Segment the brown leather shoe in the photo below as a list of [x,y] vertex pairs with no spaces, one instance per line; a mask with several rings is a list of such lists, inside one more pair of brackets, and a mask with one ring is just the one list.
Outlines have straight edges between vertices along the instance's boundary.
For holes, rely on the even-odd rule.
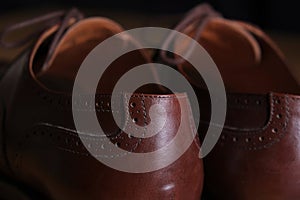
[[[33,46],[24,53],[13,63],[0,81],[0,98],[1,102],[0,111],[0,169],[3,176],[9,177],[19,190],[27,193],[30,197],[38,194],[41,198],[58,199],[126,199],[130,200],[151,199],[181,199],[198,200],[201,194],[203,177],[202,162],[199,158],[198,139],[192,138],[193,143],[178,159],[168,166],[156,170],[143,173],[130,173],[117,170],[101,163],[95,158],[103,157],[108,159],[112,162],[120,156],[152,152],[167,145],[176,134],[182,119],[183,127],[182,133],[188,138],[192,136],[195,131],[187,97],[183,94],[178,94],[179,98],[173,94],[166,94],[158,88],[148,87],[138,89],[141,93],[136,93],[131,96],[120,95],[119,102],[119,110],[129,110],[125,117],[141,127],[145,127],[153,121],[158,122],[164,120],[163,128],[154,136],[147,138],[140,138],[124,132],[114,123],[111,107],[111,98],[110,93],[114,85],[123,74],[134,66],[150,62],[145,52],[141,50],[135,51],[122,56],[112,63],[99,82],[102,87],[95,96],[96,105],[89,105],[88,101],[80,98],[76,105],[83,112],[96,112],[99,122],[107,137],[103,138],[92,132],[79,132],[75,129],[72,113],[72,86],[79,67],[85,57],[94,47],[107,38],[124,30],[119,25],[109,19],[101,18],[82,19],[81,14],[75,10],[65,13],[59,12],[9,28],[6,33],[34,22],[42,22],[40,27],[49,27],[41,32]],[[152,157],[148,162],[153,165],[157,165],[173,156],[175,152],[182,151],[183,137],[171,153],[164,152],[156,157]],[[126,151],[124,155],[108,155],[103,152],[107,141]],[[159,105],[165,107],[166,115],[152,114],[148,110],[154,105]],[[16,43],[1,43],[10,47],[23,44],[26,40]],[[124,38],[123,45],[134,45],[131,40]],[[81,138],[91,142],[87,145],[83,145]],[[97,152],[95,156],[89,152]]]
[[[204,159],[205,173],[205,187],[210,199],[247,200],[264,200],[268,199],[277,200],[295,200],[300,199],[300,169],[300,105],[299,86],[289,70],[283,55],[279,49],[269,37],[255,26],[243,22],[224,19],[208,6],[204,5],[196,8],[190,12],[184,20],[177,26],[178,30],[196,39],[209,53],[217,65],[224,81],[227,92],[227,111],[226,122],[221,137],[212,152]],[[205,131],[210,118],[210,104],[207,93],[201,77],[189,63],[182,62],[175,56],[173,63],[179,63],[178,68],[194,86],[201,101],[201,125],[199,130],[201,137],[204,137]],[[184,48],[179,44],[175,44],[175,48]],[[162,54],[163,59],[166,54]]]

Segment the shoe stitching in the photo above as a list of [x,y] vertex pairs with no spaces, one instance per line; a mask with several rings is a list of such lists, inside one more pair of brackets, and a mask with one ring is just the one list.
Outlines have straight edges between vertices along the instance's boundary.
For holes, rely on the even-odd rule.
[[[287,128],[290,117],[289,103],[289,99],[285,96],[281,97],[277,96],[276,98],[271,94],[271,112],[270,119],[266,126],[262,130],[258,131],[253,131],[238,133],[234,133],[228,130],[224,130],[221,139],[224,140],[220,142],[221,146],[230,145],[235,148],[238,148],[246,150],[255,150],[266,149],[270,147],[276,143],[280,142],[282,138],[286,135],[285,132]],[[264,141],[258,141],[263,138],[264,138],[264,134],[268,134],[269,131],[274,132],[272,135],[277,134],[272,138],[270,137],[268,138],[269,142],[261,144]],[[244,140],[251,139],[251,141],[257,141],[250,144],[245,147],[245,143],[244,145],[237,145],[238,140]],[[281,127],[279,130],[278,126],[274,126],[277,120],[284,121],[281,123]],[[231,138],[233,142],[228,143],[227,137]],[[284,106],[281,106],[280,100],[284,100]],[[281,118],[278,119],[275,115],[280,114]],[[283,109],[284,114],[278,111]],[[276,113],[274,112],[276,108]]]

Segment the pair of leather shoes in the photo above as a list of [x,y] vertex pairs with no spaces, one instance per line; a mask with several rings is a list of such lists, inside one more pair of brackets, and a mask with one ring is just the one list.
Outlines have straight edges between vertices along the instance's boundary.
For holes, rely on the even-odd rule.
[[[299,181],[300,175],[297,170],[300,165],[299,148],[299,108],[298,98],[299,86],[289,71],[282,54],[270,38],[255,26],[242,22],[224,19],[209,7],[205,5],[192,10],[176,29],[197,40],[207,51],[216,63],[224,81],[227,93],[227,114],[221,137],[213,150],[204,160],[204,174],[202,168],[202,161],[199,157],[198,139],[194,137],[194,141],[181,157],[171,164],[155,171],[140,173],[123,172],[112,168],[98,161],[97,156],[113,160],[121,155],[115,155],[111,158],[104,151],[108,142],[132,154],[140,154],[154,151],[168,144],[176,134],[180,123],[185,124],[183,132],[188,139],[194,132],[192,114],[186,94],[174,95],[162,87],[152,86],[140,87],[133,96],[121,95],[117,106],[119,110],[128,110],[123,117],[140,127],[145,127],[152,122],[165,121],[160,132],[150,138],[133,136],[134,130],[124,131],[114,122],[112,110],[111,93],[116,83],[123,75],[135,66],[152,62],[145,50],[134,51],[122,56],[112,63],[101,78],[99,84],[105,87],[99,87],[95,96],[95,105],[91,105],[83,98],[77,102],[72,102],[72,89],[75,77],[83,60],[92,49],[107,38],[123,31],[121,26],[110,20],[103,18],[94,18],[82,19],[82,15],[75,10],[65,13],[60,12],[44,16],[37,21],[42,22],[42,28],[35,43],[8,68],[0,82],[1,103],[0,112],[0,134],[1,150],[0,169],[8,188],[14,187],[26,198],[75,199],[200,199],[203,183],[203,177],[205,173],[204,192],[208,199],[287,199],[291,200],[299,199]],[[169,57],[162,52],[159,61],[171,64],[189,80],[197,94],[201,111],[201,122],[198,130],[200,138],[204,138],[211,115],[209,95],[202,77],[188,62],[182,61],[176,54]],[[98,120],[106,135],[106,140],[91,131],[76,131],[71,109],[74,103],[80,108],[80,112],[96,112]],[[159,164],[173,155],[165,153],[152,158],[149,162]],[[164,107],[166,115],[152,114],[150,109],[154,104]],[[120,38],[122,45],[136,45],[133,38]],[[178,42],[174,42],[173,47],[185,52],[187,47]],[[182,151],[183,138],[172,152]],[[25,40],[14,43],[2,43],[8,47],[23,44]],[[6,33],[29,24],[28,22],[8,29]],[[82,138],[90,143],[85,145]],[[89,153],[96,152],[96,156]]]

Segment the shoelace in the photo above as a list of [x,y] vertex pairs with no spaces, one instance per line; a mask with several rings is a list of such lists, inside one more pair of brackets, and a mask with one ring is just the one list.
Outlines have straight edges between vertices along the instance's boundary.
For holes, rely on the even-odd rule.
[[[186,16],[174,29],[175,30],[181,32],[182,32],[189,26],[193,25],[194,23],[196,27],[197,27],[195,35],[193,39],[197,41],[199,40],[202,32],[207,24],[211,18],[220,17],[222,17],[220,13],[216,12],[210,5],[206,4],[200,4],[188,12]],[[185,60],[182,58],[175,58],[169,57],[166,51],[160,51],[160,56],[163,60],[164,61],[172,65],[177,65],[183,63]],[[170,45],[175,38],[175,32],[174,32],[168,36],[163,44],[162,48],[165,49]],[[194,49],[196,44],[192,43],[185,54],[186,57],[189,57],[192,53]]]
[[[83,18],[83,14],[75,8],[73,8],[68,11],[59,11],[51,13],[35,18],[18,23],[5,28],[0,34],[0,46],[7,48],[15,48],[23,46],[31,41],[44,32],[48,28],[57,24],[61,24],[60,25],[53,39],[45,59],[44,66],[48,63],[57,45],[64,33],[67,28],[68,28],[70,20],[73,19],[77,22]],[[34,32],[19,40],[11,42],[5,41],[6,36],[13,32],[29,26],[35,25],[36,24],[41,24],[39,28]]]

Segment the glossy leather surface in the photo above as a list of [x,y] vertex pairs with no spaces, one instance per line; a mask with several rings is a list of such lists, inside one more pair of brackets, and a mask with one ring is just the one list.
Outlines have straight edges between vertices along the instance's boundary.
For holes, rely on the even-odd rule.
[[[256,112],[256,116],[260,114],[259,110],[265,110],[268,114],[268,119],[263,127],[242,128],[237,126],[224,128],[221,138],[212,152],[205,158],[206,188],[213,199],[257,199],[262,200],[267,199],[278,200],[282,199],[295,200],[300,198],[299,186],[300,146],[299,124],[300,110],[300,100],[299,96],[295,96],[276,93],[272,93],[263,97],[268,100],[266,105],[257,103],[261,101],[259,97],[248,95],[241,98],[236,98],[241,102],[228,102],[229,106],[229,110],[238,110],[244,114],[235,116],[235,118],[231,118],[228,122],[237,121],[247,117],[247,112]],[[252,117],[252,121],[259,122],[261,117]]]
[[[212,18],[206,25],[198,42],[205,48],[215,61],[223,78],[227,93],[227,111],[226,122],[221,137],[212,152],[204,159],[205,177],[205,192],[209,199],[236,200],[284,200],[296,200],[300,198],[300,175],[299,171],[300,163],[300,107],[299,86],[288,69],[284,56],[268,36],[256,27],[243,22],[232,21],[220,18]],[[210,119],[210,102],[201,77],[188,63],[183,63],[177,67],[193,85],[201,102],[201,124],[199,130],[200,138],[203,138]],[[185,33],[193,37],[194,33],[193,29],[188,29]]]
[[[61,74],[55,68],[46,75],[42,73],[38,74],[33,68],[32,59],[40,63],[36,49],[57,29],[52,27],[47,35],[47,31],[35,46],[31,48],[15,61],[0,82],[1,116],[4,120],[0,121],[1,127],[0,171],[18,183],[24,185],[34,191],[41,194],[46,198],[53,199],[124,199],[132,200],[149,199],[181,199],[198,200],[201,196],[203,176],[202,161],[199,157],[199,141],[196,137],[192,144],[179,159],[172,164],[162,169],[146,173],[126,173],[111,168],[101,163],[90,154],[88,150],[101,148],[101,139],[88,133],[80,133],[76,131],[72,117],[71,92],[65,92],[69,89],[67,79],[60,79],[62,74],[67,76],[68,70],[64,70],[65,63],[61,65],[57,69],[61,68]],[[184,134],[189,137],[196,132],[187,96],[183,94],[178,98],[173,94],[164,94],[157,90],[157,94],[137,93],[130,97],[121,94],[118,102],[118,109],[126,109],[124,102],[129,101],[129,113],[124,117],[134,121],[139,126],[144,126],[152,121],[166,120],[164,126],[160,132],[153,137],[142,139],[135,137],[130,137],[113,122],[110,104],[110,96],[105,93],[96,94],[96,105],[91,105],[84,100],[77,102],[78,108],[85,112],[96,111],[99,122],[105,132],[112,143],[129,152],[137,153],[150,152],[167,145],[177,132],[182,118],[184,125]],[[150,106],[157,104],[165,108],[166,115],[154,115],[156,119],[151,119],[149,113]],[[79,134],[92,142],[85,147],[79,138]],[[173,151],[181,151],[181,146],[179,142],[177,148]],[[185,107],[181,113],[179,101]],[[121,66],[112,71],[118,74]],[[66,33],[65,42],[71,36]],[[62,91],[54,91],[61,86]],[[141,61],[135,61],[131,64],[137,64]],[[99,151],[99,156],[106,156]],[[160,162],[155,158],[152,162]],[[109,82],[106,87],[111,87]],[[138,54],[138,58],[144,54]],[[55,58],[53,63],[57,64]],[[162,155],[166,157],[173,155]]]

